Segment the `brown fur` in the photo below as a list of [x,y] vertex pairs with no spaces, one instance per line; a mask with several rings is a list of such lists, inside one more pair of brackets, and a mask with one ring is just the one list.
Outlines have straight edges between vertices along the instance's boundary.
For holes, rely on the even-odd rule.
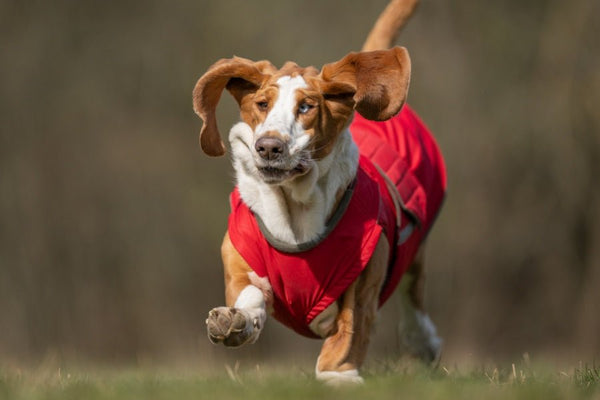
[[397,47],[392,49],[358,53],[350,53],[341,60],[324,66],[321,73],[321,77],[325,83],[325,90],[327,90],[326,85],[331,82],[338,85],[342,83],[353,88],[353,97],[356,111],[367,119],[381,121],[386,120],[398,113],[406,99],[410,78],[410,60],[407,50],[401,47]]
[[225,291],[226,305],[229,307],[233,307],[241,291],[247,286],[251,284],[251,281],[249,275],[252,271],[251,267],[246,262],[232,244],[228,233],[226,233],[222,244],[221,251],[224,266],[225,284]]
[[421,244],[420,248],[411,265],[403,278],[404,279],[408,279],[410,283],[407,292],[408,298],[414,308],[421,311],[425,310],[424,304],[425,288],[425,280],[426,276],[425,273],[424,254],[425,244]]
[[410,17],[414,12],[420,0],[392,0],[376,22],[367,39],[363,46],[362,51],[370,51],[384,49],[391,47],[400,31]]

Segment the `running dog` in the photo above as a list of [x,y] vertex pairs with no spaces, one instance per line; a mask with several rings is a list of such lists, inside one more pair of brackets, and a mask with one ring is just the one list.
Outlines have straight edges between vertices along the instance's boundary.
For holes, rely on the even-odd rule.
[[288,62],[279,70],[266,60],[257,62],[237,57],[217,61],[198,81],[193,92],[194,110],[204,123],[199,136],[202,150],[211,157],[226,154],[214,115],[223,90],[227,90],[239,104],[241,119],[228,133],[237,184],[230,197],[231,213],[221,250],[224,267],[226,305],[211,310],[206,321],[209,340],[233,347],[257,341],[269,314],[301,335],[325,339],[316,366],[316,378],[331,383],[363,381],[358,371],[364,361],[378,308],[385,302],[399,284],[402,295],[401,338],[413,355],[431,363],[439,357],[442,342],[424,308],[424,268],[422,258],[423,243],[441,206],[446,191],[446,174],[443,158],[430,132],[405,102],[412,68],[407,49],[392,46],[396,36],[412,13],[418,0],[392,0],[378,19],[361,50],[318,69]]

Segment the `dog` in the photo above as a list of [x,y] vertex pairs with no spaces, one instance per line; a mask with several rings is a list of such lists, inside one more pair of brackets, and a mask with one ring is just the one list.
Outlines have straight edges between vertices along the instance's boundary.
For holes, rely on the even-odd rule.
[[224,268],[226,306],[211,309],[206,320],[208,336],[213,343],[233,347],[257,341],[269,314],[303,336],[325,339],[316,366],[316,378],[332,384],[362,382],[359,370],[365,358],[377,311],[399,284],[401,293],[402,313],[400,328],[402,341],[411,354],[429,363],[439,359],[442,342],[424,308],[424,276],[423,251],[425,238],[441,206],[446,190],[445,166],[440,151],[429,131],[405,102],[411,74],[410,56],[404,47],[391,47],[398,33],[416,7],[417,0],[392,0],[378,19],[361,50],[318,69],[287,62],[279,70],[266,60],[257,62],[237,57],[217,61],[198,81],[193,92],[194,111],[203,121],[200,137],[201,148],[208,156],[222,156],[226,151],[218,130],[215,113],[222,92],[226,89],[238,103],[242,121],[234,125],[228,134],[237,184],[230,197],[232,211],[221,249]]

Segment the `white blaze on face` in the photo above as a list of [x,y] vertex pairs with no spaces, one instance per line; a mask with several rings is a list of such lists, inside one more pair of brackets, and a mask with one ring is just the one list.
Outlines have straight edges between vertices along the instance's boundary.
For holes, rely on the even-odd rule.
[[256,127],[256,136],[257,138],[266,132],[271,131],[277,131],[285,141],[286,139],[290,147],[290,153],[293,154],[296,150],[305,146],[309,139],[300,123],[296,121],[296,109],[297,105],[296,90],[309,87],[306,82],[301,76],[292,77],[288,76],[284,76],[277,80],[279,91],[277,99],[268,114],[264,122]]

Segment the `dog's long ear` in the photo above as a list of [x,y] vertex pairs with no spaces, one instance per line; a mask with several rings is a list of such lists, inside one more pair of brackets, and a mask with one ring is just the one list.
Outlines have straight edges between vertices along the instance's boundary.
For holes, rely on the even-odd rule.
[[387,120],[399,112],[406,99],[410,80],[411,63],[407,50],[403,47],[396,47],[391,49],[368,52],[350,53],[339,61],[323,66],[320,76],[323,83],[321,88],[326,95],[342,97],[351,95],[355,103],[354,108],[365,118],[378,121]]
[[200,134],[200,144],[203,151],[210,156],[220,156],[225,154],[225,147],[218,130],[216,118],[216,109],[222,93],[225,88],[231,93],[239,104],[244,95],[258,89],[271,72],[276,69],[267,61],[255,62],[243,58],[236,57],[229,59],[222,59],[209,68],[207,72],[199,79],[193,91],[193,105],[195,113],[204,121]]

